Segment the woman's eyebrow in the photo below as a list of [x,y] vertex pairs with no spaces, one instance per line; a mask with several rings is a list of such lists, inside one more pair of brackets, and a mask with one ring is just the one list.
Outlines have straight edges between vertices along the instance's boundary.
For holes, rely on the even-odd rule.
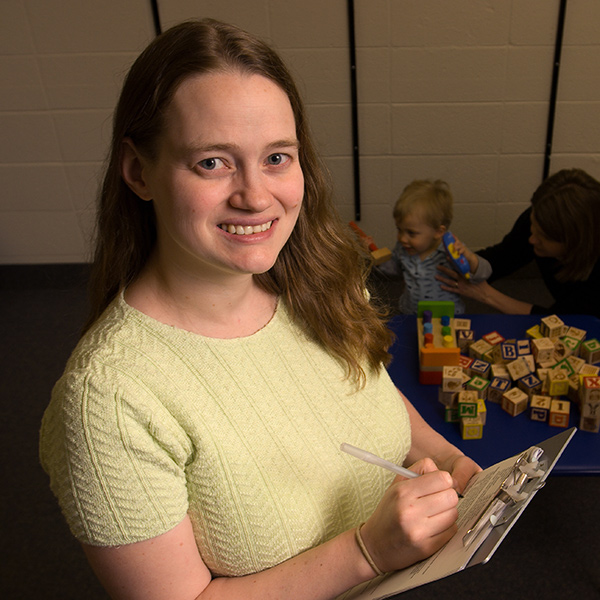
[[[186,154],[192,154],[219,151],[229,151],[240,150],[240,145],[233,143],[205,143],[207,144],[201,143],[192,143],[184,146],[183,151]],[[266,145],[266,150],[281,148],[299,148],[299,141],[294,138],[290,139],[286,139],[276,140]]]

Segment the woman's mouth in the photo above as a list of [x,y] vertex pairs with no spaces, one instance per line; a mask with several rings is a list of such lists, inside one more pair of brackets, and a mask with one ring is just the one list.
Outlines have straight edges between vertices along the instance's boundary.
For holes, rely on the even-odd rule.
[[259,225],[249,226],[251,225],[220,224],[219,227],[223,230],[231,234],[238,235],[250,235],[266,231],[271,228],[273,221],[269,221]]

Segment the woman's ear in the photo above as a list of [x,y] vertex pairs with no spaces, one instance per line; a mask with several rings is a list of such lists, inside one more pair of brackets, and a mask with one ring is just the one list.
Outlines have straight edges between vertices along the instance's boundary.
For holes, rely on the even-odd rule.
[[141,156],[131,138],[125,138],[122,143],[121,152],[121,176],[130,189],[139,197],[143,200],[149,201],[152,200],[152,194],[144,173],[145,170],[144,165],[146,161]]

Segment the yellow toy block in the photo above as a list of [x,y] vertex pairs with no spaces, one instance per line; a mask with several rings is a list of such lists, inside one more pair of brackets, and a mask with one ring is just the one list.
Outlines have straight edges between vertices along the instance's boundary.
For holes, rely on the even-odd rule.
[[476,417],[472,418],[465,418],[461,419],[460,423],[461,429],[461,435],[463,440],[474,439],[481,439],[483,432],[483,423],[480,417]]
[[487,414],[487,409],[485,401],[481,398],[480,397],[477,401],[477,413],[478,417],[480,417],[482,421],[483,426],[484,425],[486,424]]
[[569,401],[558,399],[560,400],[552,400],[551,403],[548,423],[550,426],[559,427],[567,427],[569,423],[570,409],[570,403]]
[[548,370],[547,377],[547,385],[548,395],[553,396],[558,396],[567,395],[569,391],[569,375],[566,370],[559,368]]

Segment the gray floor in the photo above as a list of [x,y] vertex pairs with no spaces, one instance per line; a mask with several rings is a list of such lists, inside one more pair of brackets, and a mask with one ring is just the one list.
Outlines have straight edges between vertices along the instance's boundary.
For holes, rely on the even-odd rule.
[[[78,546],[67,530],[37,459],[37,438],[40,420],[52,387],[76,341],[86,310],[84,273],[47,267],[25,275],[18,270],[0,269],[1,408],[2,498],[0,585],[0,599],[23,599],[106,600],[107,596],[96,581]],[[493,558],[491,562],[402,595],[407,600],[447,596],[451,598],[576,599],[600,598],[600,477],[553,477],[532,503]],[[506,283],[513,293],[543,293],[532,277]],[[384,292],[394,303],[399,283],[383,282]]]

